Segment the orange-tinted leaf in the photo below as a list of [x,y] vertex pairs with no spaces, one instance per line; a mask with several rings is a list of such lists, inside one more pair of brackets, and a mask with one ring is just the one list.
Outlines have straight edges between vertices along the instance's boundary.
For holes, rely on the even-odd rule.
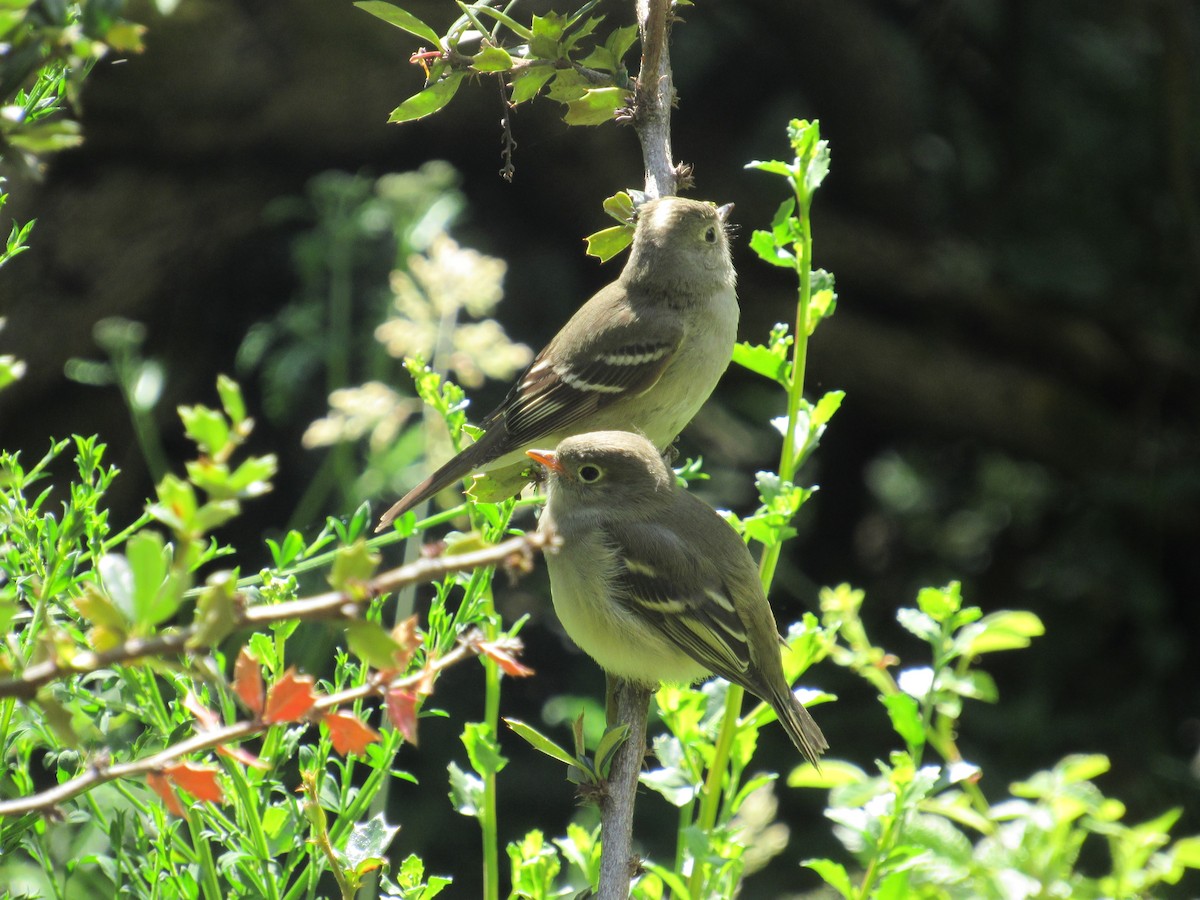
[[335,751],[343,756],[364,753],[368,745],[381,740],[379,733],[361,721],[353,713],[340,711],[325,714],[322,719],[328,730]]
[[534,670],[522,664],[507,650],[502,648],[495,643],[481,640],[477,645],[480,651],[499,665],[506,674],[516,677],[526,677],[534,674]]
[[218,770],[212,766],[204,766],[189,762],[184,762],[163,768],[163,773],[176,785],[199,800],[215,803],[223,803],[223,791],[217,779]]
[[234,677],[234,687],[237,695],[248,710],[258,717],[263,714],[264,690],[260,666],[247,647],[243,646],[239,653],[235,664]]
[[398,624],[392,629],[391,636],[402,649],[395,654],[397,670],[403,672],[406,668],[413,654],[420,645],[421,639],[418,630],[418,617],[413,615]]
[[293,669],[289,669],[270,689],[267,698],[264,716],[266,722],[271,723],[296,721],[307,715],[311,710],[317,699],[314,690],[314,680],[311,676],[297,675]]
[[147,784],[161,797],[169,812],[180,818],[186,818],[186,813],[175,790],[168,779],[162,773],[152,772],[147,774]]
[[399,730],[406,741],[414,746],[418,744],[417,735],[417,709],[419,701],[419,695],[411,690],[401,689],[388,690],[385,696],[385,702],[387,717],[394,727]]
[[248,751],[236,746],[217,745],[216,751],[247,766],[264,770],[269,768],[268,764],[263,761],[258,757]]
[[185,697],[183,706],[196,717],[201,730],[212,730],[217,728],[220,723],[216,713],[205,706],[194,693],[189,692]]

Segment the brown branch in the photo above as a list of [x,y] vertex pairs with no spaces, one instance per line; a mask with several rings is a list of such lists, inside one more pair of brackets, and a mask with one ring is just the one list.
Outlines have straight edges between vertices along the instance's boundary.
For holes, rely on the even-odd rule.
[[[104,762],[94,762],[87,772],[53,788],[15,800],[0,802],[0,818],[49,809],[79,795],[96,786],[120,778],[127,778],[147,774],[189,754],[210,749],[254,736],[275,725],[292,724],[283,722],[270,723],[257,718],[214,729],[206,730],[142,759],[111,765]],[[429,664],[419,672],[386,681],[378,676],[359,686],[323,696],[314,703],[307,718],[313,719],[315,714],[340,707],[367,696],[382,695],[387,691],[416,686],[451,666],[478,655],[484,635],[476,629],[462,637],[454,650]],[[509,646],[504,649],[519,649],[519,641],[517,647]]]
[[637,874],[638,864],[632,853],[632,829],[637,786],[645,755],[647,716],[652,692],[649,688],[609,675],[613,712],[615,723],[627,723],[630,727],[626,740],[614,755],[608,778],[607,788],[601,803],[601,842],[602,846],[597,894],[598,900],[628,900],[631,878]]
[[[174,631],[149,638],[133,638],[105,652],[84,651],[67,660],[51,659],[28,667],[20,675],[0,681],[0,698],[12,697],[32,699],[40,687],[54,680],[144,658],[207,649],[207,644],[188,644],[200,632],[196,625],[189,625]],[[535,532],[474,552],[423,559],[385,572],[365,583],[365,596],[376,596],[414,583],[433,580],[447,574],[494,565],[523,569],[528,567],[534,551],[542,549],[547,542],[546,536]],[[266,604],[241,608],[235,615],[231,630],[289,620],[355,619],[361,614],[365,601],[343,591],[333,591],[314,596],[272,605]]]
[[637,15],[642,47],[641,65],[636,82],[633,116],[633,124],[641,144],[644,162],[646,192],[651,198],[672,195],[676,192],[676,170],[672,156],[670,137],[670,112],[674,97],[669,54],[670,0],[637,0]]

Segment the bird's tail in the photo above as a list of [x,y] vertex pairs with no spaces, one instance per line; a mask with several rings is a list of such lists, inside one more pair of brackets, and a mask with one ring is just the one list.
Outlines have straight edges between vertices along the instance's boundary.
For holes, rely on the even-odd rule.
[[384,513],[375,529],[376,533],[386,530],[396,518],[449,486],[490,461],[495,455],[493,451],[494,442],[488,442],[486,433],[485,436],[446,462],[431,475],[411,490]]
[[782,686],[777,692],[772,692],[771,704],[778,718],[794,745],[813,766],[819,769],[819,757],[828,748],[828,744],[820,728],[811,715],[791,691]]

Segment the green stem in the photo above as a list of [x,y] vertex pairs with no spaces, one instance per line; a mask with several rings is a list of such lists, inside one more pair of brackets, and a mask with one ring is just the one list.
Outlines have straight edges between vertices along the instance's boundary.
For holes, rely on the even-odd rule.
[[[702,833],[708,834],[715,827],[726,776],[731,749],[737,732],[744,691],[740,686],[730,684],[726,696],[724,713],[714,752],[713,761],[709,767],[701,797],[701,805],[697,824]],[[698,860],[694,860],[692,872],[688,882],[689,894],[694,897],[699,897],[703,879],[703,869]]]

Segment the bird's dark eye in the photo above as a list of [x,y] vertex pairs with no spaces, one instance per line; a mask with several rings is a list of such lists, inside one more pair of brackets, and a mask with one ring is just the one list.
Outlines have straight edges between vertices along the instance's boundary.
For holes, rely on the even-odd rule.
[[602,471],[598,466],[587,464],[580,467],[578,474],[580,480],[585,483],[593,483],[599,480],[602,476]]
[[705,240],[710,243],[715,243],[717,239],[717,232],[715,227],[710,226],[705,233]]

